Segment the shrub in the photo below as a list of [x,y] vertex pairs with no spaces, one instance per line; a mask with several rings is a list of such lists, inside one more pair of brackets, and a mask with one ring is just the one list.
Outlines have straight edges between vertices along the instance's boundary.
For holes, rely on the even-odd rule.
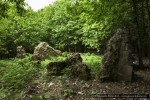
[[1,64],[0,71],[1,75],[0,78],[0,82],[2,82],[1,86],[0,87],[5,89],[9,89],[8,88],[12,90],[17,89],[22,89],[28,81],[32,78],[33,78],[33,76],[36,72],[37,70],[32,63],[31,61],[30,63],[28,56],[27,58],[21,59],[13,59],[5,61],[3,60],[0,61],[0,66]]

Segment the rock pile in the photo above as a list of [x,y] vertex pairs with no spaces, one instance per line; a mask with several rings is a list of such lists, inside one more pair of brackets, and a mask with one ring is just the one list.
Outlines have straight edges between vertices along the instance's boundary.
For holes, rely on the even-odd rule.
[[48,43],[44,42],[42,42],[36,47],[35,48],[32,59],[35,60],[44,60],[50,56],[56,56],[61,55],[61,51],[57,50],[56,50],[50,46],[49,47]]
[[133,73],[131,63],[132,65],[131,54],[131,49],[129,37],[129,30],[126,28],[122,28],[118,29],[116,33],[114,35],[110,40],[107,48],[107,52],[104,55],[102,61],[102,70],[100,74],[100,77],[101,81],[131,81],[132,79],[132,75]]
[[24,58],[26,53],[24,48],[22,47],[24,46],[18,46],[17,49],[17,56],[15,57],[20,58],[22,58],[20,59]]
[[54,75],[57,75],[64,74],[62,73],[65,68],[70,68],[72,71],[72,76],[78,77],[83,80],[87,80],[91,78],[90,70],[87,65],[82,62],[82,59],[79,53],[75,53],[73,54],[68,58],[64,61],[60,62],[50,62],[47,66],[47,68],[48,72],[49,72]]

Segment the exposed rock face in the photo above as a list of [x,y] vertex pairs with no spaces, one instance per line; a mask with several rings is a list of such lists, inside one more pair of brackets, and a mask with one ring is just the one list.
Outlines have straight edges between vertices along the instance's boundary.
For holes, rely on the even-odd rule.
[[90,70],[87,65],[81,62],[76,63],[73,67],[73,75],[80,78],[80,79],[85,80],[89,80],[91,77]]
[[129,38],[129,30],[126,28],[120,28],[122,29],[118,29],[116,33],[114,35],[110,40],[107,48],[107,52],[104,55],[102,61],[102,70],[100,74],[100,77],[101,81],[131,81],[132,79],[132,68],[131,63],[132,65],[131,56],[131,48]]
[[51,62],[47,65],[47,69],[49,73],[49,74],[54,75],[61,75],[62,74],[62,70],[67,67],[67,62],[65,61],[61,61],[63,62]]
[[78,77],[83,80],[87,80],[91,78],[90,70],[86,64],[82,63],[82,59],[79,53],[75,53],[71,55],[67,60],[68,64],[72,66],[73,68],[73,75],[76,77]]
[[70,55],[70,56],[67,60],[67,62],[71,65],[78,63],[78,62],[82,62],[82,59],[79,53],[74,53]]
[[63,74],[62,71],[66,68],[70,68],[72,71],[72,76],[78,77],[83,80],[87,80],[91,78],[90,70],[83,62],[82,64],[82,59],[79,53],[75,53],[73,54],[69,57],[69,58],[64,61],[60,62],[50,62],[47,66],[47,68],[48,72],[49,72],[53,75],[58,75]]
[[17,56],[15,57],[20,58],[24,58],[25,56],[25,48],[24,50],[23,46],[18,46],[17,49]]
[[44,60],[50,56],[56,56],[61,55],[61,51],[57,50],[56,50],[50,46],[49,47],[48,43],[44,42],[42,42],[36,47],[35,48],[34,53],[32,59],[35,60]]

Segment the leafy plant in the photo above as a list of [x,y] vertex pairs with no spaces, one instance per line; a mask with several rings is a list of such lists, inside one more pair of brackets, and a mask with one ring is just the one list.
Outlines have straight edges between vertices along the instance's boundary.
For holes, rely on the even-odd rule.
[[75,94],[75,92],[71,89],[65,89],[64,92],[64,96],[67,97],[68,97]]
[[30,62],[28,58],[23,58],[25,59],[13,59],[5,61],[1,60],[3,61],[0,61],[0,62],[2,65],[2,67],[0,69],[1,75],[0,80],[2,83],[0,87],[4,89],[16,90],[23,89],[25,86],[28,81],[29,83],[29,80],[33,78],[35,73],[37,72],[37,68]]

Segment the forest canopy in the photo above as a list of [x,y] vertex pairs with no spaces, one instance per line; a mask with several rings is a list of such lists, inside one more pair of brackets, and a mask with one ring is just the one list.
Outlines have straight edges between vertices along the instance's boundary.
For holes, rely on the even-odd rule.
[[86,52],[90,51],[95,52],[99,52],[103,53],[106,47],[108,39],[113,35],[117,28],[124,27],[128,27],[130,30],[132,44],[134,51],[138,53],[140,57],[149,55],[148,50],[150,42],[150,1],[148,0],[110,0],[57,0],[52,4],[36,12],[31,9],[23,0],[1,0],[0,3],[0,46],[0,52],[1,58],[5,58],[14,57],[16,54],[16,46],[22,45],[28,53],[32,53],[35,46],[39,43],[43,41],[48,43],[55,48],[65,51],[75,52],[77,51],[82,52]]

